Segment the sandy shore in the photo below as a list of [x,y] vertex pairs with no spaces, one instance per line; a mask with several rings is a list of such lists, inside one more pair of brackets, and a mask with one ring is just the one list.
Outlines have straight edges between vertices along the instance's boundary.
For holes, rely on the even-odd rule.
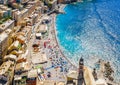
[[[55,38],[56,43],[63,58],[64,57],[66,59],[71,66],[72,67],[75,69],[77,69],[77,66],[74,64],[65,56],[60,48],[59,43],[57,37],[56,25],[55,21],[56,23],[56,14],[53,14],[53,19],[54,17],[53,22],[53,31]],[[65,6],[64,5],[64,7],[65,7]]]

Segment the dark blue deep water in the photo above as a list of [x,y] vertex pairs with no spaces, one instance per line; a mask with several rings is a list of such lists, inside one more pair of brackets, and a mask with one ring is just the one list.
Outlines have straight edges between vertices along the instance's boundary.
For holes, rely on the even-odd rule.
[[102,59],[108,61],[110,61],[115,71],[115,73],[114,75],[119,82],[120,80],[120,0],[96,0],[92,2],[87,2],[72,4],[67,5],[64,10],[67,13],[65,14],[59,14],[56,19],[56,24],[57,34],[60,46],[65,55],[72,60],[72,61],[77,63],[80,57],[83,56],[85,61],[85,65],[91,67],[89,68],[93,68],[94,67],[94,63],[98,61],[98,59]]

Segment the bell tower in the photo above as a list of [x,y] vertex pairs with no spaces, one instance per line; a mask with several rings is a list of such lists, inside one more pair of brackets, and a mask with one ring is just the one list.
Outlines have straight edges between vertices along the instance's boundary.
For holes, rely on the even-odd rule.
[[79,61],[79,66],[83,66],[84,65],[84,61],[82,57],[81,57]]
[[79,66],[78,79],[77,85],[83,85],[84,82],[84,85],[86,85],[84,79],[84,59],[81,57],[79,61]]

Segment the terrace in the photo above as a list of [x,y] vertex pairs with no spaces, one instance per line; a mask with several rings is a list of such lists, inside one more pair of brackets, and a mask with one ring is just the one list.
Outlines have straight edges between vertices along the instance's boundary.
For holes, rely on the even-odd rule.
[[12,29],[14,25],[14,20],[10,20],[10,18],[8,21],[8,18],[6,19],[7,21],[6,21],[0,25],[0,32],[2,32],[6,30],[7,29]]

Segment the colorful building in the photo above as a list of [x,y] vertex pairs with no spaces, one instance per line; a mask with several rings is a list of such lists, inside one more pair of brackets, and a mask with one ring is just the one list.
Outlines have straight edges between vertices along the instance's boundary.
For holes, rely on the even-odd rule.
[[6,33],[2,33],[1,35],[0,33],[0,65],[2,62],[3,56],[5,56],[7,52],[8,42],[8,35]]
[[0,5],[1,14],[2,12],[3,14],[2,18],[3,16],[4,18],[7,17],[11,17],[12,10],[6,6],[2,5]]

